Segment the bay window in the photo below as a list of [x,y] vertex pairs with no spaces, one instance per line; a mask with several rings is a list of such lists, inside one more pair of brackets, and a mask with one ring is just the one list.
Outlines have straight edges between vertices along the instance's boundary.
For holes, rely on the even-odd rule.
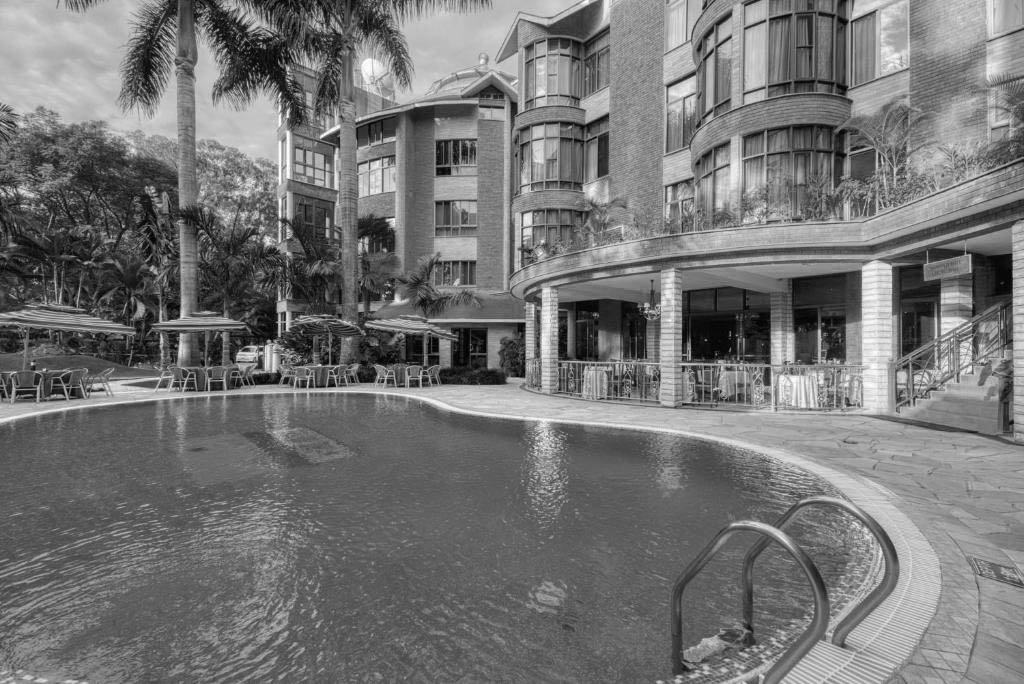
[[697,200],[697,209],[705,215],[712,223],[716,223],[719,216],[730,210],[730,203],[729,199],[730,191],[730,145],[726,143],[708,152],[701,157],[696,167],[699,177]]
[[529,250],[542,243],[553,245],[557,243],[569,243],[577,236],[584,222],[583,212],[569,209],[548,209],[525,212],[521,215],[521,245],[524,250]]
[[583,127],[577,124],[561,123],[547,123],[526,128],[518,133],[518,153],[520,172],[520,191],[526,191],[561,188],[578,190],[582,188],[583,176]]
[[564,105],[577,106],[581,95],[582,86],[581,69],[581,47],[578,42],[565,38],[549,38],[525,47],[523,51],[524,97],[523,110],[539,106],[552,105]]
[[908,0],[899,1],[857,18],[852,22],[851,85],[855,86],[879,77],[908,68],[909,60]]
[[701,38],[698,51],[699,60],[697,78],[698,102],[698,113],[705,121],[730,110],[732,62],[731,15],[714,27]]

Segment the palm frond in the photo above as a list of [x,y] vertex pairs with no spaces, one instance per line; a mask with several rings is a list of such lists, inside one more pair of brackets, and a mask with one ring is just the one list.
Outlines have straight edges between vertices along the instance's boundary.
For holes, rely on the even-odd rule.
[[490,0],[383,0],[381,4],[388,5],[395,16],[401,20],[420,18],[431,12],[448,12],[463,13],[491,8],[492,4]]
[[18,123],[18,116],[13,108],[7,104],[0,103],[0,142],[8,142],[14,137]]
[[176,41],[177,4],[173,2],[161,2],[157,0],[149,0],[136,11],[132,25],[132,33],[122,65],[122,89],[117,101],[124,110],[139,109],[150,117],[154,114],[173,72]]
[[361,44],[370,53],[384,62],[398,85],[403,88],[410,88],[413,71],[413,63],[406,38],[402,32],[396,15],[388,9],[386,4],[364,3],[358,17],[358,29],[361,35]]
[[[80,12],[85,11],[105,1],[106,0],[63,0],[63,4],[71,11]],[[58,0],[58,6],[61,4],[61,0]]]

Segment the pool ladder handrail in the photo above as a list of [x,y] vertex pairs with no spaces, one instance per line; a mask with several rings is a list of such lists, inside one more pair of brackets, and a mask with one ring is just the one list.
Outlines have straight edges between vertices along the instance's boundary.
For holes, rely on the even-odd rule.
[[827,632],[829,614],[829,599],[822,577],[810,557],[791,537],[775,527],[756,521],[737,521],[723,528],[688,566],[676,581],[673,590],[671,609],[672,659],[673,674],[681,674],[684,670],[682,659],[682,619],[681,598],[686,586],[735,533],[743,531],[755,532],[763,537],[759,540],[767,545],[771,540],[779,543],[794,559],[803,571],[811,585],[814,601],[814,612],[810,625],[769,669],[762,680],[762,684],[775,684],[799,662]]
[[[871,532],[881,549],[884,562],[884,570],[881,582],[834,627],[831,641],[836,646],[845,647],[847,635],[868,615],[890,595],[897,585],[899,574],[899,562],[896,550],[890,537],[875,519],[857,505],[840,498],[825,496],[812,496],[793,504],[772,526],[782,531],[798,512],[815,505],[833,506],[845,511],[857,519]],[[767,548],[770,540],[763,538],[757,540],[748,552],[744,560],[741,581],[743,589],[743,619],[745,629],[753,631],[753,565],[758,556]]]

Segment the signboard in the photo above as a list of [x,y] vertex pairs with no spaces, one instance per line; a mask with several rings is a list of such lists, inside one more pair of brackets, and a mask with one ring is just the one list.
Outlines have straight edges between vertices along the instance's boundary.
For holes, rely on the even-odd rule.
[[972,273],[972,257],[971,253],[956,257],[924,264],[924,268],[923,279],[927,281],[953,277],[970,274]]
[[982,577],[1006,583],[1019,588],[1024,588],[1024,581],[1019,572],[1015,567],[1001,564],[975,557],[969,557],[970,562],[974,567],[976,574]]

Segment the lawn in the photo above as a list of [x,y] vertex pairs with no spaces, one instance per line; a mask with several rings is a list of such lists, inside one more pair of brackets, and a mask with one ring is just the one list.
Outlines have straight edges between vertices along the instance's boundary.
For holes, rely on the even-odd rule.
[[[32,357],[36,364],[37,369],[89,368],[90,373],[102,371],[111,367],[116,368],[113,378],[146,378],[159,376],[159,372],[150,366],[141,368],[124,366],[114,362],[83,354],[61,355]],[[21,370],[23,365],[23,352],[0,354],[0,372]]]

